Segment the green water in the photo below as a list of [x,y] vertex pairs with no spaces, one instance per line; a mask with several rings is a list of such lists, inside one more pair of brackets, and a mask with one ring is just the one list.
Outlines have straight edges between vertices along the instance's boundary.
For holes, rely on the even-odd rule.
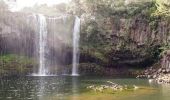
[[[30,77],[4,78],[0,80],[0,100],[170,100],[170,86],[166,85],[159,85],[155,83],[149,83],[148,80],[142,79],[123,78],[121,79],[116,78],[100,77],[74,77],[58,76],[52,77]],[[109,94],[105,93],[99,93],[92,91],[87,90],[86,87],[90,85],[98,85],[107,84],[106,80],[107,81],[111,81],[122,85],[136,85],[140,87],[141,87],[141,89],[130,91],[124,91],[116,93]]]

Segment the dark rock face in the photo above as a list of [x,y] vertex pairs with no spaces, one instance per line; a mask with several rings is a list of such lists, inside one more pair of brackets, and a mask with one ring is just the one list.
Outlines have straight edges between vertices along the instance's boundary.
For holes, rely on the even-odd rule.
[[165,51],[163,56],[161,64],[162,65],[162,69],[161,67],[157,72],[159,73],[155,75],[154,79],[160,84],[170,84],[170,64],[169,53],[170,55],[169,50],[168,50],[166,51]]
[[[82,18],[83,22],[82,23],[81,42],[82,48],[81,47],[82,52],[92,52],[91,57],[95,55],[97,59],[102,57],[102,59],[98,60],[106,66],[139,66],[143,67],[150,66],[160,57],[158,57],[161,51],[159,49],[162,45],[163,44],[168,42],[169,35],[168,34],[170,31],[170,26],[168,18],[161,18],[152,17],[149,9],[154,6],[148,4],[148,9],[144,8],[137,13],[128,17],[126,17],[122,15],[117,15],[103,16],[98,12],[93,12],[95,13],[91,19],[88,16],[87,18],[88,14],[83,14],[81,18]],[[96,55],[96,52],[101,55],[98,57],[100,55]]]
[[161,63],[163,68],[170,69],[170,51],[169,50],[165,50],[167,51],[164,51],[164,53],[163,57],[161,61],[163,61]]
[[169,56],[169,52],[168,54],[169,50],[168,50],[166,51],[165,51],[162,59],[161,60],[161,61],[157,67],[156,66],[148,68],[148,69],[144,71],[142,75],[138,75],[137,78],[143,78],[154,79],[157,83],[162,84],[170,84],[170,79],[169,77],[170,73],[169,60],[170,62]]

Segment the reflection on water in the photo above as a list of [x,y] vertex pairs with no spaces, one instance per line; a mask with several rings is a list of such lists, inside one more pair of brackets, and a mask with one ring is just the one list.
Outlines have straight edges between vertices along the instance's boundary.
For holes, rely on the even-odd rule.
[[75,98],[78,94],[79,93],[78,86],[79,85],[78,81],[78,77],[72,77],[72,93],[73,97],[72,95],[72,100],[76,100],[76,98]]
[[32,100],[44,100],[43,98],[50,95],[54,93],[55,94],[60,93],[64,93],[64,88],[63,88],[66,83],[64,82],[65,78],[57,77],[26,77],[24,78],[7,78],[1,79],[0,94],[0,98],[3,100],[8,100],[10,97],[13,100],[23,100],[27,99]]
[[161,85],[162,89],[162,98],[163,96],[162,100],[169,100],[170,98],[170,85]]
[[[170,96],[169,94],[170,92],[170,86],[166,85],[159,85],[155,83],[149,84],[148,80],[128,79],[119,79],[99,78],[85,77],[57,76],[51,76],[49,77],[30,77],[4,78],[0,80],[0,100],[88,100],[107,100],[113,100],[113,98],[116,100],[169,100]],[[135,92],[137,91],[132,91],[131,93],[124,95],[118,95],[114,94],[106,95],[101,95],[95,94],[97,95],[92,95],[88,93],[84,92],[86,91],[86,86],[92,85],[95,84],[105,84],[107,80],[120,84],[124,84],[141,86],[153,88],[157,91],[150,91],[146,90],[142,91]]]
[[37,99],[42,100],[43,100],[43,96],[45,93],[45,87],[47,83],[46,82],[41,76],[40,79],[40,83],[39,81],[40,86],[39,84],[40,88],[39,91],[39,95],[36,96],[40,97]]

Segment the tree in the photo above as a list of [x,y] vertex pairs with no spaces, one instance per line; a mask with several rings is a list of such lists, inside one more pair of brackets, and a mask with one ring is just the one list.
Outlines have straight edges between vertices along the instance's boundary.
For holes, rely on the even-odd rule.
[[157,10],[155,14],[159,16],[159,15],[170,16],[170,1],[168,0],[156,0],[156,4]]

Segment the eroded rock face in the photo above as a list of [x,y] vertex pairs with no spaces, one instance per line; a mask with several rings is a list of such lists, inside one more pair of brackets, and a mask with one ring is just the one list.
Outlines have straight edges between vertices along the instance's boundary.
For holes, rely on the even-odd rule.
[[[158,49],[160,48],[162,44],[170,42],[169,41],[169,37],[168,33],[170,32],[170,27],[169,20],[165,18],[156,18],[152,20],[151,15],[149,12],[147,12],[146,8],[141,8],[144,9],[140,11],[140,13],[135,14],[129,17],[125,17],[123,12],[121,17],[121,15],[117,15],[103,16],[97,13],[95,17],[95,14],[90,16],[89,18],[90,15],[83,14],[82,17],[82,32],[81,39],[82,51],[89,51],[93,52],[98,51],[98,54],[102,55],[103,58],[109,62],[109,66],[121,65],[124,66],[149,66],[153,64],[155,58],[156,59],[157,59],[160,52]],[[83,48],[83,46],[85,47],[87,48]]]
[[165,51],[164,52],[163,57],[161,63],[161,67],[163,67],[158,70],[158,74],[155,74],[155,77],[154,77],[157,82],[157,83],[162,84],[170,84],[170,51],[169,50]]
[[163,56],[160,62],[160,64],[159,62],[157,66],[156,64],[154,65],[152,66],[154,67],[151,67],[145,70],[142,75],[138,75],[137,78],[143,78],[154,79],[157,83],[162,84],[170,84],[170,77],[169,79],[170,75],[170,65],[169,61],[170,63],[169,54],[169,50],[165,50],[167,51],[164,51],[163,55],[161,56]]
[[170,69],[170,50],[166,50],[168,51],[164,51],[164,56],[163,54],[162,62],[161,63],[163,68]]

